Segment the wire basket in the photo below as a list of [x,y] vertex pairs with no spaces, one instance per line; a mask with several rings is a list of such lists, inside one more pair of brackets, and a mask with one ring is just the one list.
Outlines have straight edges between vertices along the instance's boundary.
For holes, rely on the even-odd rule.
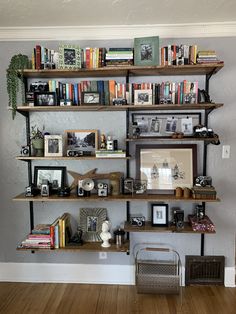
[[[179,254],[175,251],[168,248],[146,247],[145,248],[141,248],[137,251],[135,261],[135,276],[137,291],[139,293],[168,294],[179,294],[181,285],[181,276],[180,261]],[[171,259],[160,259],[160,257],[167,253],[171,253]],[[145,254],[150,257],[150,253],[154,254],[158,253],[158,257],[154,257],[151,259],[145,258]]]

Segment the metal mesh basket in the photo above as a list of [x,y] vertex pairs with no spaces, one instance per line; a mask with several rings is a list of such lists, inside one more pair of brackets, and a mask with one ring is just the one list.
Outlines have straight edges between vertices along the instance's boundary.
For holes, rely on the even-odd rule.
[[[136,254],[135,262],[136,276],[135,275],[137,291],[139,293],[171,294],[180,294],[181,278],[180,261],[179,254],[175,251],[171,249],[167,248],[155,248],[146,247],[138,250]],[[154,259],[150,259],[140,258],[141,254],[149,253],[151,252],[156,253],[160,256],[164,253],[172,253],[172,260]]]

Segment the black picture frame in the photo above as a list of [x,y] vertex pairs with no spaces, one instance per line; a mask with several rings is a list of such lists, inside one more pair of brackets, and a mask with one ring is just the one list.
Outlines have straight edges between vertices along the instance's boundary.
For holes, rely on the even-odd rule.
[[166,227],[169,225],[168,216],[169,218],[168,211],[168,204],[165,204],[160,203],[156,204],[151,204],[151,220],[152,226],[157,227]]
[[62,166],[35,166],[34,169],[34,185],[39,189],[41,188],[42,180],[44,179],[48,180],[49,184],[53,186],[53,181],[57,180],[57,184],[58,188],[63,188],[65,187],[66,179],[66,167]]
[[56,94],[55,92],[34,92],[34,106],[55,106],[57,105]]
[[81,97],[81,105],[97,105],[101,104],[101,100],[100,93],[98,92],[82,92]]
[[136,145],[136,178],[140,180],[147,180],[147,194],[174,194],[176,187],[180,187],[185,188],[185,187],[192,188],[194,183],[194,179],[197,175],[197,144],[154,144],[146,145]]

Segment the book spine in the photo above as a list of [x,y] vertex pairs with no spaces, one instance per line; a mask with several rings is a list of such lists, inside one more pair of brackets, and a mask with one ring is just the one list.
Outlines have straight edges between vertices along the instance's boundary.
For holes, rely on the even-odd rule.
[[36,70],[40,70],[41,68],[41,47],[40,45],[36,45],[36,49],[35,47],[36,51]]

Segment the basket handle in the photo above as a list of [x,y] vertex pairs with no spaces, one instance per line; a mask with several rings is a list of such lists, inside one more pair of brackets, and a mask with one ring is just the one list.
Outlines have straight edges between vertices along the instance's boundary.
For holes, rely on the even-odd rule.
[[168,248],[156,248],[152,247],[154,248],[150,247],[146,247],[145,250],[148,251],[161,251],[168,252],[171,250]]

